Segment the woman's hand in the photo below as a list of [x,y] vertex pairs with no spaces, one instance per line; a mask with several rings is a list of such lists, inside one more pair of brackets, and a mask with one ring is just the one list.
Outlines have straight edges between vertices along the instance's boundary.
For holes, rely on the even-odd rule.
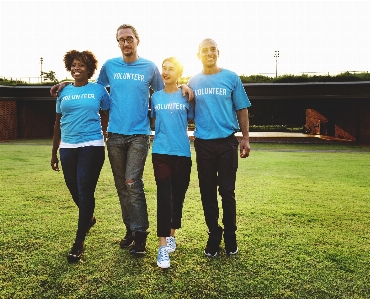
[[51,161],[51,166],[54,171],[58,171],[58,172],[60,171],[59,166],[59,161],[57,156],[52,156]]

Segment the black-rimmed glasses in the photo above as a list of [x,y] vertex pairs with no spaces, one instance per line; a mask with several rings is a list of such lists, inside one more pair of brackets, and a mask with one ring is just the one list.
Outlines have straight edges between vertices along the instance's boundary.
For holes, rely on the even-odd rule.
[[134,37],[130,36],[128,36],[125,38],[122,37],[118,39],[117,40],[119,44],[124,44],[126,40],[127,42],[127,43],[131,44],[134,40]]

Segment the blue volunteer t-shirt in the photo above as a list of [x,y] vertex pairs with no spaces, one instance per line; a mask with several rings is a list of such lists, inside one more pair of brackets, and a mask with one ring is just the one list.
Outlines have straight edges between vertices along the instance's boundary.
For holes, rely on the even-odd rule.
[[180,90],[174,93],[167,93],[163,90],[161,90],[152,94],[151,109],[151,117],[156,118],[155,127],[155,132],[152,150],[152,153],[173,155],[191,157],[189,136],[187,135],[188,121],[189,120],[194,118],[194,103],[192,100],[189,104],[187,96],[182,96],[182,91]]
[[149,91],[150,86],[155,91],[161,90],[164,86],[161,76],[157,67],[153,62],[140,57],[134,62],[130,63],[126,63],[121,56],[106,61],[102,67],[96,82],[105,86],[110,86],[110,93],[111,103],[109,119],[107,131],[126,135],[141,134],[146,134],[151,134],[148,113],[150,92]]
[[207,75],[200,73],[196,75],[189,80],[189,85],[193,90],[195,98],[195,126],[194,137],[202,139],[210,139],[225,138],[239,130],[239,125],[237,120],[236,111],[242,109],[252,106],[250,102],[239,77],[236,73],[226,69],[222,69],[219,73],[215,74]]
[[76,87],[72,84],[65,87],[58,95],[56,102],[56,112],[62,115],[60,123],[61,131],[61,141],[65,143],[76,144],[90,141],[101,140],[103,136],[100,117],[99,110],[109,110],[110,104],[108,91],[103,86],[98,84],[89,82],[86,86]]

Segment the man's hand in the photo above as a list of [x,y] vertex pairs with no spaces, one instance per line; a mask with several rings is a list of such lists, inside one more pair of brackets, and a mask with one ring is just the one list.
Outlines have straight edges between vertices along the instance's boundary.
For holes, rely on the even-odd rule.
[[69,82],[64,82],[57,84],[51,87],[50,92],[51,96],[56,97],[57,97],[59,92],[66,86],[71,83]]
[[188,85],[184,84],[179,86],[182,90],[182,94],[184,97],[187,93],[189,96],[188,102],[192,101],[194,99],[194,95],[193,91]]
[[250,153],[250,149],[249,138],[247,138],[243,137],[240,143],[240,156],[241,158],[245,158],[248,157]]

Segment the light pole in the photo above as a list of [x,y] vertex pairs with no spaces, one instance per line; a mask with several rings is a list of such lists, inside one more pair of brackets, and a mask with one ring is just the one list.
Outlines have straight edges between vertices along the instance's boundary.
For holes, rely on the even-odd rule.
[[277,60],[279,56],[279,52],[280,51],[276,50],[274,56],[276,59],[276,78],[277,76]]
[[41,68],[40,75],[41,80],[42,82],[42,77],[43,73],[42,68],[43,59],[41,56],[40,61]]

